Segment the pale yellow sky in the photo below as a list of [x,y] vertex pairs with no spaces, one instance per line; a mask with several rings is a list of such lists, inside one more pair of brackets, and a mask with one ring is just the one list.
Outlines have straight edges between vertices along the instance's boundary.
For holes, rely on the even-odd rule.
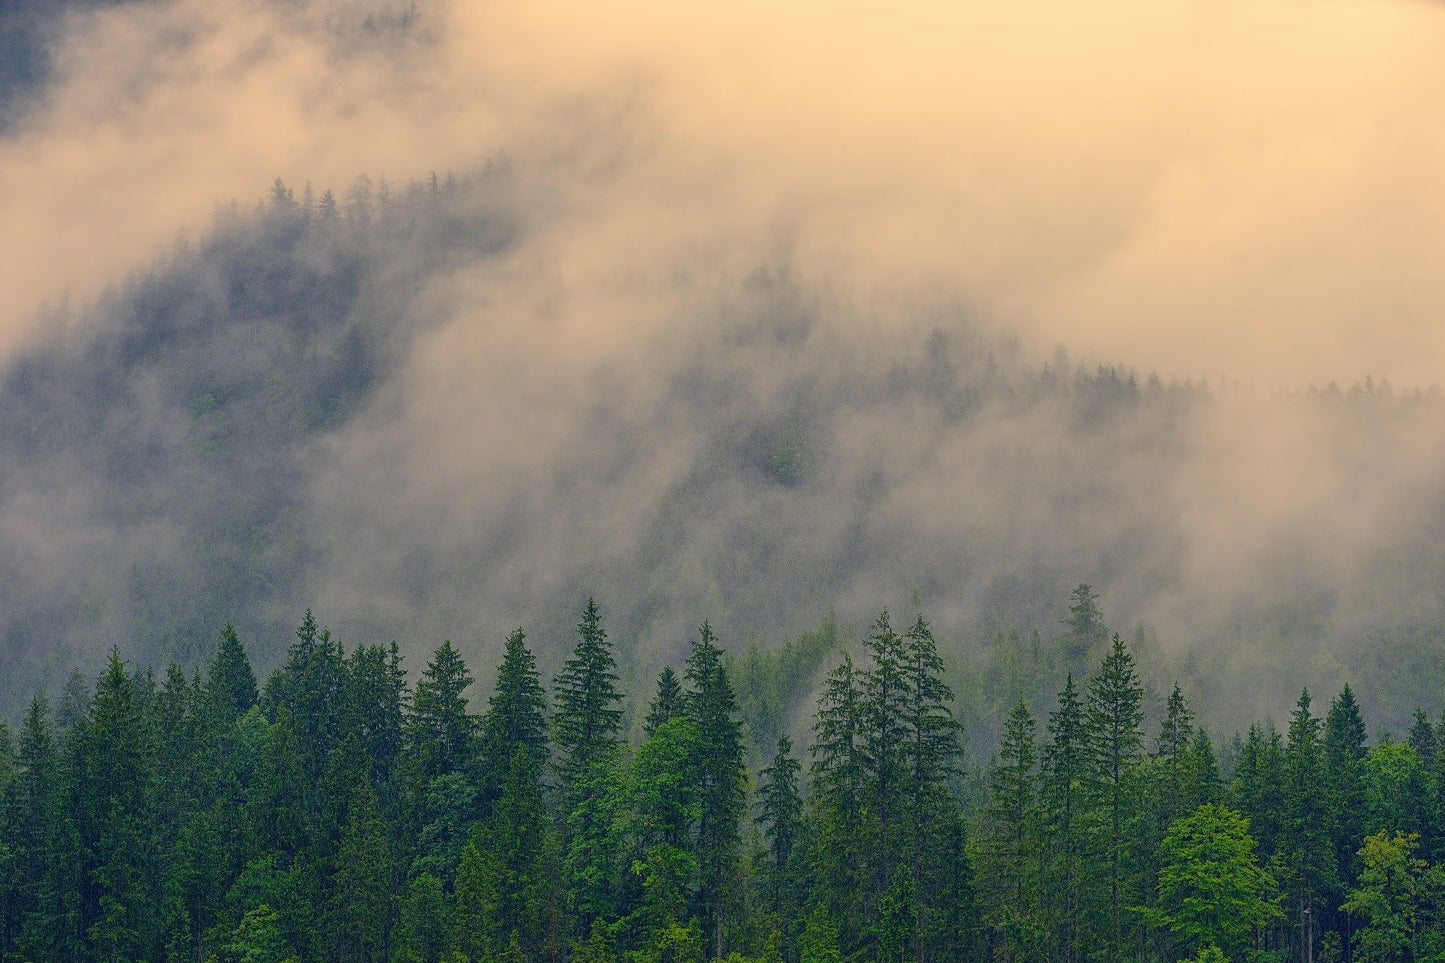
[[[40,301],[86,297],[150,260],[179,233],[202,233],[217,200],[260,198],[274,176],[342,190],[360,171],[401,182],[434,169],[465,170],[500,149],[514,157],[531,192],[529,254],[566,277],[580,300],[621,276],[666,278],[679,270],[732,274],[769,262],[870,298],[920,290],[953,292],[978,305],[987,323],[1020,332],[1042,352],[1062,342],[1076,355],[1283,387],[1384,373],[1398,383],[1438,382],[1445,373],[1445,176],[1445,5],[1386,0],[1012,0],[969,4],[797,3],[547,2],[422,5],[421,37],[404,53],[348,48],[324,27],[360,18],[361,2],[301,15],[258,0],[173,0],[110,10],[73,24],[50,99],[18,134],[0,143],[0,351],[23,344]],[[630,323],[627,312],[603,311],[598,328]]]

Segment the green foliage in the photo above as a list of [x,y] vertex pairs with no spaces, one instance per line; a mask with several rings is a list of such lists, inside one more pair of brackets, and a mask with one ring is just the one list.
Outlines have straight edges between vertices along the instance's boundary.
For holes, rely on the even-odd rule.
[[1415,857],[1418,835],[1382,831],[1365,838],[1359,853],[1363,866],[1358,885],[1340,907],[1347,912],[1359,914],[1367,923],[1356,932],[1354,940],[1355,958],[1360,963],[1396,963],[1414,958],[1412,951],[1419,923],[1418,912],[1425,862]]
[[[1027,700],[1015,701],[988,769],[960,762],[950,693],[928,624],[921,617],[901,636],[880,616],[860,667],[845,654],[822,686],[807,777],[785,733],[758,774],[750,818],[744,733],[722,648],[705,622],[672,701],[631,754],[612,727],[619,705],[595,605],[584,616],[579,646],[594,667],[591,726],[590,764],[558,786],[566,754],[551,752],[542,687],[521,631],[511,634],[480,734],[467,709],[468,668],[445,643],[409,695],[396,647],[360,646],[347,654],[309,615],[260,703],[245,709],[244,651],[230,631],[200,672],[132,673],[115,651],[93,689],[71,686],[59,728],[38,695],[17,727],[0,726],[0,960],[313,959],[430,963],[570,957],[583,963],[720,958],[734,963],[914,959],[1078,962],[1117,951],[1156,959],[1317,959],[1370,961],[1435,959],[1445,948],[1445,867],[1429,865],[1425,833],[1438,832],[1439,756],[1423,761],[1424,723],[1410,742],[1365,744],[1353,697],[1343,692],[1322,721],[1302,694],[1285,737],[1266,724],[1251,726],[1220,759],[1177,686],[1165,703],[1154,753],[1143,754],[1142,689],[1132,657],[1117,637],[1082,698],[1069,675],[1042,734]],[[1341,862],[1336,847],[1355,824],[1379,828]]]
[[1202,959],[1211,947],[1235,959],[1258,930],[1281,914],[1275,902],[1275,881],[1259,866],[1245,816],[1222,806],[1206,804],[1173,822],[1166,834],[1161,848],[1157,908],[1141,910],[1148,919],[1172,932],[1187,950],[1198,952]]

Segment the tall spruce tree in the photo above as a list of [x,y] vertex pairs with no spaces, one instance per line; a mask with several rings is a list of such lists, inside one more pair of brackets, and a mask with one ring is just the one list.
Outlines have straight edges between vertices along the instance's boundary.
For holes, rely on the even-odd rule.
[[787,938],[796,939],[796,919],[801,911],[802,873],[799,857],[803,848],[804,819],[799,780],[802,765],[792,754],[792,742],[786,733],[779,737],[772,761],[759,774],[757,811],[766,844],[766,859],[762,869],[767,906],[780,920]]
[[644,724],[644,732],[646,736],[652,736],[662,724],[683,714],[683,696],[682,689],[674,670],[669,666],[664,666],[659,675],[656,690],[648,709]]
[[1102,815],[1096,848],[1105,865],[1107,900],[1104,940],[1107,953],[1115,960],[1123,956],[1126,937],[1125,855],[1129,844],[1128,825],[1132,813],[1127,781],[1141,756],[1143,742],[1142,723],[1143,690],[1132,657],[1117,633],[1113,637],[1112,648],[1089,683],[1085,721],[1084,756],[1091,799]]
[[695,740],[689,763],[698,787],[698,820],[696,846],[699,875],[698,898],[701,918],[716,959],[723,958],[723,913],[727,884],[731,877],[740,836],[738,823],[746,807],[746,772],[740,724],[737,719],[736,700],[722,660],[722,652],[708,622],[704,621],[687,660],[684,676],[688,686],[684,696],[684,710],[694,727]]
[[595,599],[589,598],[577,627],[578,643],[554,683],[553,741],[557,752],[556,766],[559,779],[559,801],[564,814],[565,862],[570,902],[582,933],[589,931],[594,920],[607,912],[613,899],[612,870],[614,847],[610,835],[613,819],[613,791],[619,775],[621,713],[615,662]]
[[1009,960],[1041,956],[1038,905],[1039,861],[1041,849],[1036,733],[1036,723],[1026,703],[1021,698],[1009,713],[1004,725],[997,759],[990,773],[990,796],[986,812],[987,834],[984,841],[994,911],[988,921],[999,938],[1001,958]]
[[535,658],[526,645],[524,631],[518,627],[507,638],[494,693],[489,700],[488,709],[482,721],[484,752],[488,770],[498,785],[512,768],[512,758],[519,747],[532,757],[539,777],[549,755],[546,696],[540,681]]
[[565,798],[595,763],[613,757],[620,743],[619,735],[622,712],[618,705],[622,698],[617,686],[616,663],[600,619],[600,611],[594,599],[589,598],[577,628],[578,642],[555,682],[554,743],[558,752],[559,773]]
[[413,766],[423,787],[433,779],[451,774],[472,774],[476,750],[477,721],[467,710],[468,702],[465,692],[472,682],[470,672],[449,639],[436,650],[417,682],[405,724],[405,731]]
[[916,927],[909,940],[914,957],[921,962],[925,954],[924,926],[930,918],[938,886],[935,873],[928,872],[937,864],[938,840],[954,802],[946,781],[956,770],[956,760],[961,752],[958,741],[960,728],[951,711],[952,691],[942,679],[944,668],[930,627],[920,613],[903,638],[905,700],[903,711],[905,754],[909,871],[914,902],[910,915]]
[[1315,933],[1319,908],[1334,906],[1342,894],[1335,883],[1335,857],[1330,842],[1322,789],[1325,775],[1320,722],[1311,712],[1311,698],[1305,689],[1297,701],[1288,731],[1284,760],[1283,810],[1281,814],[1281,850],[1288,872],[1287,880],[1292,898],[1290,907],[1298,933],[1298,946],[1306,951],[1319,936]]
[[814,716],[810,774],[818,833],[814,871],[819,896],[827,903],[837,922],[847,925],[847,938],[854,939],[860,927],[864,887],[862,845],[864,793],[863,780],[863,701],[860,678],[848,654],[828,676]]
[[226,721],[232,721],[247,711],[258,702],[257,682],[253,669],[233,625],[228,621],[222,629],[220,646],[208,665],[206,693]]
[[1081,822],[1084,808],[1083,787],[1086,772],[1084,707],[1070,673],[1048,722],[1050,741],[1043,751],[1042,776],[1042,796],[1045,824],[1054,842],[1050,872],[1052,883],[1048,902],[1055,908],[1055,955],[1066,963],[1075,963],[1080,957],[1082,899],[1081,894]]
[[894,872],[899,856],[910,851],[903,843],[910,835],[899,825],[906,822],[906,806],[909,772],[909,732],[908,728],[909,664],[905,640],[892,629],[887,611],[882,612],[875,623],[867,641],[871,660],[862,677],[862,737],[861,742],[866,812],[871,815],[870,842],[865,857],[873,869],[867,893],[876,896],[893,883]]

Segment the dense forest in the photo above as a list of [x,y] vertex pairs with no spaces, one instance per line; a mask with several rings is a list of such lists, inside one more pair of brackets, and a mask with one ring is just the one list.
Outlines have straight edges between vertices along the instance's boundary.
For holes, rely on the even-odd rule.
[[600,608],[589,599],[576,626],[574,649],[547,686],[521,628],[506,637],[494,686],[484,700],[458,650],[445,641],[412,678],[396,645],[344,647],[307,612],[283,664],[260,686],[240,638],[228,624],[214,653],[190,675],[173,663],[160,679],[114,652],[94,685],[75,675],[54,704],[37,693],[16,730],[0,726],[0,958],[31,961],[142,960],[632,961],[1051,960],[1271,960],[1394,961],[1434,959],[1445,945],[1445,730],[1420,711],[1404,739],[1380,729],[1372,739],[1349,685],[1324,705],[1302,691],[1283,733],[1267,721],[1213,738],[1178,685],[1152,709],[1131,648],[1106,628],[1090,586],[1074,591],[1064,641],[1093,665],[1087,678],[1067,674],[1041,719],[1019,699],[987,761],[968,758],[933,630],[921,614],[894,625],[885,611],[861,641],[796,649],[796,660],[827,654],[829,667],[799,744],[785,732],[761,747],[745,717],[758,710],[732,684],[739,665],[704,621],[682,665],[662,669],[645,706],[627,704]]

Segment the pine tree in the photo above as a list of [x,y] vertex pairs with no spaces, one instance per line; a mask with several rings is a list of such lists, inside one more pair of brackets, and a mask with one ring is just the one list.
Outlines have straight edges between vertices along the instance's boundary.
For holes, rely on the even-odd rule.
[[1055,907],[1058,917],[1056,932],[1057,953],[1064,963],[1073,963],[1080,958],[1081,864],[1080,826],[1083,809],[1082,789],[1086,771],[1084,708],[1070,674],[1047,723],[1051,741],[1043,750],[1042,794],[1046,827],[1054,842],[1051,874],[1056,889],[1049,902]]
[[154,878],[150,858],[155,852],[151,832],[152,823],[151,736],[137,702],[134,682],[114,648],[106,670],[97,684],[87,717],[78,727],[72,750],[74,790],[70,811],[79,831],[84,863],[85,898],[80,908],[80,931],[96,956],[112,959],[143,959],[157,955],[155,924],[158,919],[151,882]]
[[1071,593],[1069,609],[1070,617],[1063,621],[1067,631],[1065,638],[1065,658],[1068,663],[1078,665],[1108,644],[1108,631],[1097,603],[1099,597],[1088,583],[1082,583]]
[[1003,940],[1002,957],[1009,960],[1032,955],[1037,929],[1037,906],[1038,858],[1040,854],[1036,723],[1027,705],[1021,698],[1007,716],[1001,738],[998,757],[990,774],[990,797],[986,812],[988,832],[985,842],[989,869],[986,877],[994,884],[992,924]]
[[610,907],[613,848],[609,836],[614,808],[611,800],[619,773],[621,712],[615,663],[595,600],[589,598],[578,626],[578,643],[554,683],[555,701],[553,733],[565,838],[564,862],[567,869],[569,900],[583,932]]
[[827,679],[814,716],[810,776],[818,829],[814,874],[820,894],[830,902],[836,920],[846,921],[851,934],[859,929],[863,893],[862,820],[861,810],[864,805],[862,733],[865,725],[860,680],[850,656],[846,655]]
[[799,786],[800,762],[792,756],[792,740],[785,733],[779,737],[772,761],[759,775],[757,810],[767,847],[763,873],[768,908],[780,919],[787,935],[792,936],[802,890],[802,881],[798,857],[802,849],[804,825],[802,801]]
[[895,865],[900,853],[899,843],[908,838],[898,824],[898,800],[906,797],[909,776],[908,685],[910,667],[904,639],[892,630],[888,614],[885,610],[875,623],[867,641],[871,657],[869,668],[862,674],[862,707],[861,757],[863,765],[864,805],[872,818],[871,839],[866,856],[873,869],[866,894],[876,896],[892,883]]
[[386,959],[387,925],[391,915],[392,852],[369,780],[363,778],[350,808],[350,816],[341,835],[333,877],[332,938],[336,958],[373,963]]
[[225,721],[229,722],[242,715],[258,702],[258,693],[255,675],[249,660],[232,624],[228,621],[222,629],[221,644],[208,666],[206,690],[208,696]]
[[6,904],[9,916],[6,952],[14,951],[17,958],[51,959],[58,953],[62,892],[60,850],[62,839],[59,757],[50,725],[47,701],[43,692],[35,694],[25,711],[15,756],[15,770],[4,797],[4,827],[9,849]]
[[532,759],[539,777],[549,753],[546,696],[541,684],[534,657],[525,644],[525,633],[519,628],[508,635],[495,689],[482,722],[484,753],[490,778],[498,784],[511,769],[513,755],[521,747]]
[[1408,740],[1426,766],[1433,765],[1437,745],[1435,729],[1429,721],[1428,716],[1424,709],[1416,708],[1413,723],[1408,736]]
[[1191,775],[1193,735],[1193,713],[1176,682],[1166,704],[1166,713],[1156,745],[1155,758],[1163,764],[1164,770],[1166,822],[1185,810],[1194,808],[1187,796]]
[[1114,635],[1112,648],[1089,683],[1084,748],[1088,785],[1093,803],[1102,810],[1103,827],[1098,841],[1107,865],[1108,897],[1106,940],[1109,954],[1117,960],[1124,952],[1125,927],[1124,856],[1129,840],[1126,831],[1131,813],[1126,781],[1140,758],[1143,741],[1141,726],[1143,690],[1132,658],[1118,635]]
[[915,902],[909,913],[916,926],[911,941],[914,956],[921,962],[925,954],[923,927],[935,898],[934,874],[928,872],[938,860],[929,857],[936,855],[938,836],[954,803],[946,781],[956,770],[956,760],[960,753],[958,741],[960,727],[950,711],[953,694],[942,678],[944,666],[930,628],[920,613],[903,638],[905,699],[903,715],[905,739],[906,792],[912,891]]
[[1310,694],[1305,689],[1297,701],[1288,732],[1285,756],[1283,799],[1284,806],[1281,816],[1281,850],[1288,868],[1293,898],[1291,908],[1298,913],[1300,946],[1308,946],[1317,936],[1312,932],[1318,908],[1335,904],[1335,865],[1320,791],[1325,776],[1320,721],[1312,715]]
[[684,711],[694,725],[695,737],[689,765],[698,786],[698,824],[696,834],[696,850],[699,872],[698,901],[705,932],[709,932],[715,958],[723,957],[723,906],[740,836],[738,824],[746,805],[746,773],[741,731],[734,694],[722,661],[722,652],[708,622],[704,621],[688,658],[684,675],[688,685],[683,701]]
[[555,743],[559,756],[559,773],[565,798],[596,762],[610,759],[617,752],[622,711],[617,706],[622,697],[617,688],[616,665],[605,630],[601,627],[599,609],[594,599],[589,598],[578,626],[578,642],[555,682],[556,708],[553,722]]
[[470,775],[474,767],[477,725],[475,717],[468,713],[465,692],[472,682],[469,670],[449,639],[436,650],[417,683],[405,724],[405,734],[418,781],[423,788],[433,779],[451,774]]
[[676,674],[670,666],[665,666],[659,674],[656,692],[649,706],[644,726],[645,735],[651,737],[663,723],[682,714],[683,693]]
[[[1360,842],[1371,827],[1365,826],[1366,800],[1365,774],[1366,728],[1351,687],[1346,683],[1331,704],[1325,718],[1323,733],[1323,780],[1324,812],[1335,853],[1335,878],[1343,889],[1358,875]],[[1349,941],[1353,924],[1346,914],[1337,914],[1334,920]],[[1333,895],[1341,898],[1344,894],[1338,890]]]

